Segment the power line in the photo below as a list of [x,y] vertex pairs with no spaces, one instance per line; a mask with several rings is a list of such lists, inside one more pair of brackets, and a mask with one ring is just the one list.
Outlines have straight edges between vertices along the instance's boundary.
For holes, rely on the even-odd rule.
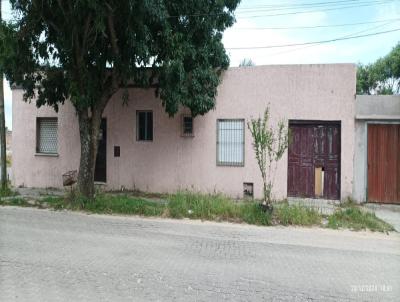
[[395,29],[379,32],[368,34],[355,36],[338,38],[326,40],[317,41],[301,43],[286,44],[278,45],[257,46],[249,47],[228,47],[225,49],[232,50],[236,50],[257,49],[265,49],[276,48],[289,47],[306,45],[317,44],[328,43],[337,41],[353,39],[371,36],[379,35],[393,32],[400,31],[400,28],[396,28],[398,29]]
[[373,24],[386,22],[391,21],[395,21],[400,20],[400,18],[395,18],[397,19],[392,19],[380,20],[365,22],[349,23],[339,24],[325,25],[305,26],[280,27],[238,27],[233,29],[238,30],[279,30],[298,29],[308,29],[321,28],[342,27],[350,26],[359,25]]
[[[275,53],[269,54],[269,56],[275,56],[283,54],[301,50],[306,49],[312,47],[318,46],[324,43],[319,43],[317,44],[307,45],[307,46],[294,49],[291,49]],[[362,30],[362,31],[355,32],[351,34],[340,37],[341,38],[353,37],[353,36],[366,32],[373,30],[375,30],[379,28],[384,27],[388,25],[394,23],[392,22],[387,22],[385,24]]]
[[[321,12],[329,11],[346,9],[351,8],[357,8],[369,6],[388,4],[394,1],[399,1],[397,0],[388,0],[388,2],[382,0],[380,1],[375,1],[374,3],[370,2],[360,5],[361,4],[355,5],[343,5],[339,7],[330,8],[317,10],[307,10],[301,11],[289,12],[274,14],[268,14],[248,16],[237,16],[238,19],[244,19],[264,17],[271,17],[289,15],[293,15],[306,13]],[[203,13],[191,14],[171,15],[167,18],[175,18],[196,17],[202,17],[213,16],[224,15],[228,13],[227,11],[220,13]],[[234,11],[231,12],[234,13]]]
[[378,3],[374,3],[359,5],[352,5],[336,7],[323,9],[315,10],[306,10],[302,11],[288,12],[273,14],[252,15],[248,16],[237,16],[238,19],[245,19],[256,18],[267,17],[286,16],[291,15],[304,14],[318,12],[323,12],[348,9],[354,8],[367,7],[371,6],[380,5],[390,4],[391,2],[380,2]]
[[[266,7],[250,8],[244,10],[240,7],[235,11],[242,14],[254,12],[260,12],[264,11],[266,12],[281,11],[285,11],[297,9],[301,9],[324,8],[333,8],[337,7],[338,8],[349,5],[357,5],[357,6],[369,4],[384,4],[395,0],[374,0],[370,1],[364,0],[357,0],[357,2],[352,1],[345,1],[345,3],[341,3],[337,2],[336,3],[332,2],[321,3],[317,5],[299,6],[301,5],[285,6]],[[350,4],[349,2],[354,2]]]
[[329,5],[336,4],[352,2],[358,2],[361,0],[344,0],[340,1],[334,1],[314,2],[305,3],[293,4],[294,3],[283,4],[285,3],[277,4],[257,5],[253,6],[238,7],[240,8],[238,9],[245,10],[261,8],[271,8],[282,7],[286,7],[291,8],[289,7],[294,7],[299,8],[297,7],[311,6],[326,5],[331,4]]

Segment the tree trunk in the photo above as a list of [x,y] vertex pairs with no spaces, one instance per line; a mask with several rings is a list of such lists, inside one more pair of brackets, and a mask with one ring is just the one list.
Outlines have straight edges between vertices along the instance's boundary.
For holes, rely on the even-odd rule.
[[0,92],[0,158],[1,172],[0,170],[1,178],[1,188],[4,190],[7,186],[7,170],[6,165],[7,167],[6,158],[6,137],[5,116],[4,100],[3,85],[3,78],[1,75],[0,79],[1,83]]
[[[1,179],[0,181],[0,185],[3,190],[7,187],[7,179],[6,156],[6,139],[5,116],[4,99],[3,82],[3,75],[1,72],[0,77],[0,167],[1,165],[0,174]],[[0,4],[0,21],[2,20],[1,9],[1,1]]]
[[267,182],[265,173],[266,172],[262,173],[263,185],[263,205],[267,205],[268,194],[267,189]]
[[94,183],[94,176],[97,152],[98,146],[100,125],[101,121],[101,111],[93,111],[90,117],[87,110],[79,111],[78,113],[81,148],[81,152],[79,172],[78,177],[78,185],[79,191],[87,200],[93,200],[95,192]]

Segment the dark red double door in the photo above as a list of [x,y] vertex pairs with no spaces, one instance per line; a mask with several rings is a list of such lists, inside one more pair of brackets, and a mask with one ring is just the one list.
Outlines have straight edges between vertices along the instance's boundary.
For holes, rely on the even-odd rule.
[[[294,121],[289,123],[289,127],[291,132],[291,142],[288,149],[288,196],[293,197],[317,198],[332,199],[340,199],[340,157],[341,147],[340,143],[341,139],[341,131],[340,122],[326,122]],[[316,186],[319,181],[320,191],[320,195],[316,196]],[[318,177],[322,178],[317,181]]]

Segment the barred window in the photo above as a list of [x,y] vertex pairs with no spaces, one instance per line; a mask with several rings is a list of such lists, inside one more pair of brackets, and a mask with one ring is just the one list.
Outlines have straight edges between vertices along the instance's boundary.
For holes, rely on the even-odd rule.
[[182,115],[182,134],[180,135],[187,137],[192,137],[194,136],[193,127],[193,117],[189,115]]
[[58,132],[57,118],[37,118],[37,141],[36,152],[38,153],[57,154],[58,146],[58,135],[57,130]]
[[244,166],[244,119],[221,119],[217,121],[217,165],[236,166]]

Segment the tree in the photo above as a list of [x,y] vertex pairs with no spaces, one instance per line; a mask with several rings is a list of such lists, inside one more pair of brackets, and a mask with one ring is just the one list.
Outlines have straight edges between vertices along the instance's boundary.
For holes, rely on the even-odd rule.
[[245,58],[239,63],[239,67],[244,67],[255,66],[255,64],[251,59]]
[[373,74],[371,65],[364,65],[360,63],[357,67],[357,84],[356,86],[357,94],[372,94],[374,90],[376,87],[376,81],[373,77]]
[[[4,98],[3,83],[3,73],[0,68],[0,167],[1,165],[0,174],[0,186],[2,191],[6,190],[7,186],[7,176],[6,147],[6,138],[5,115]],[[0,22],[2,22],[2,2],[0,2]]]
[[77,188],[86,197],[92,198],[94,194],[94,172],[101,116],[110,98],[120,89],[131,87],[154,87],[167,113],[173,116],[181,106],[189,107],[193,116],[204,114],[214,107],[217,88],[221,72],[229,66],[229,60],[221,41],[223,31],[234,23],[234,11],[240,0],[222,0],[218,1],[196,0],[149,0],[145,1],[131,0],[11,0],[12,9],[19,18],[12,23],[3,25],[1,42],[5,51],[0,56],[0,65],[11,83],[21,85],[25,89],[24,99],[28,100],[36,96],[36,106],[49,105],[56,109],[67,100],[71,101],[78,115],[81,146],[81,154]]
[[366,65],[358,64],[357,75],[357,94],[398,94],[400,90],[400,43],[394,47],[390,53],[371,64]]
[[289,132],[288,128],[285,124],[284,119],[278,122],[277,129],[269,125],[270,121],[270,110],[267,106],[263,118],[251,119],[247,124],[253,139],[253,147],[255,152],[255,156],[262,176],[263,184],[263,205],[270,210],[272,209],[272,191],[274,184],[275,176],[277,168],[277,162],[281,159],[289,144]]

